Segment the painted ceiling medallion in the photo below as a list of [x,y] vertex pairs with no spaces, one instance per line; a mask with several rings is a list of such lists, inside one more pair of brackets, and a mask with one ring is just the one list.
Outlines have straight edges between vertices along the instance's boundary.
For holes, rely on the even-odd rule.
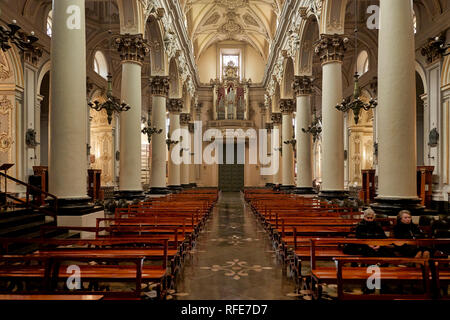
[[234,10],[240,7],[243,7],[248,5],[249,0],[215,0],[216,4],[227,8],[229,10]]

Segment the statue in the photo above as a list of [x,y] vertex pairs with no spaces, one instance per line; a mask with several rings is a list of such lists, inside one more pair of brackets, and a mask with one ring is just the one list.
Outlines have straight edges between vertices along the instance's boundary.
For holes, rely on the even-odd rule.
[[227,101],[227,119],[234,119],[234,112],[236,96],[235,90],[232,85],[228,88]]

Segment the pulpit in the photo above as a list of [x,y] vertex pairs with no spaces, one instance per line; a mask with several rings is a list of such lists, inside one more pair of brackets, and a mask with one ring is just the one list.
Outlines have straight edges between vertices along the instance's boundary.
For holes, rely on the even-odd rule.
[[[48,192],[49,187],[48,186],[48,166],[33,166],[34,177],[35,176],[39,176],[41,177],[41,181],[40,186],[41,190]],[[46,198],[45,194],[41,194],[40,196],[36,196],[35,200],[42,205],[46,204],[45,203],[45,198]]]
[[364,203],[368,204],[372,202],[375,196],[375,169],[363,169],[365,170],[361,170],[362,174],[362,199]]
[[99,169],[88,169],[88,194],[92,199],[93,201],[98,200],[102,200],[101,193],[101,170]]
[[422,205],[428,208],[431,206],[432,196],[432,174],[435,166],[417,166],[417,194],[420,199],[421,197],[421,205]]

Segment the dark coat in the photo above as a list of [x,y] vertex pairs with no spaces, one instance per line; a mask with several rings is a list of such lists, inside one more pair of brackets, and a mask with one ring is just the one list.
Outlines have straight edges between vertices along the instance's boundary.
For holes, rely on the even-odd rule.
[[393,231],[394,233],[394,237],[400,239],[411,239],[424,238],[425,236],[424,232],[415,224],[411,223],[409,224],[405,224],[400,221],[397,221],[397,223],[394,227]]
[[356,238],[365,239],[382,239],[387,238],[385,233],[383,229],[379,223],[375,221],[370,221],[362,220],[357,226],[355,231],[356,235]]

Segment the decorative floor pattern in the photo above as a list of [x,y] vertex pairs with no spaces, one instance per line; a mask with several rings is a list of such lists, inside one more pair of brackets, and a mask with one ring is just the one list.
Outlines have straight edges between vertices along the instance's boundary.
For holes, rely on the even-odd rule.
[[277,259],[267,234],[249,209],[245,206],[244,201],[240,193],[222,193],[218,202],[214,209],[211,217],[200,234],[194,251],[186,260],[185,265],[176,284],[176,291],[170,293],[171,299],[182,300],[220,300],[224,299],[235,300],[296,300],[303,299],[304,295],[296,293],[294,282],[283,274],[282,265]]

